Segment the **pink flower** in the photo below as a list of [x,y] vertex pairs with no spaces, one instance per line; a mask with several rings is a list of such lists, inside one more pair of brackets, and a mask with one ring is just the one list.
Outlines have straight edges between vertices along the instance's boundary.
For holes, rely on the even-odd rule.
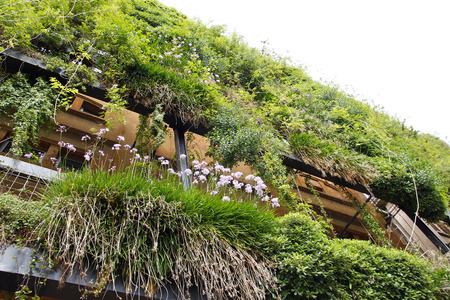
[[90,150],[88,150],[84,156],[86,160],[86,161],[90,161],[91,157],[93,154],[94,153]]
[[252,174],[248,175],[245,177],[245,180],[249,181],[250,180],[254,179],[254,175],[250,175]]
[[184,172],[185,174],[189,176],[190,174],[191,176],[192,172],[190,169],[186,169]]
[[129,144],[125,144],[124,147],[127,149],[131,149],[131,146]]
[[164,158],[166,157],[162,156],[157,159],[160,161],[162,161],[166,159]]
[[53,157],[50,158],[50,159],[54,165],[57,161],[57,158]]
[[116,170],[116,166],[112,166],[109,170],[110,171],[115,171]]
[[62,141],[59,141],[58,144],[60,147],[65,147],[66,143]]
[[180,159],[185,159],[187,157],[186,154],[181,154],[180,157]]
[[224,201],[230,201],[231,200],[230,197],[226,196],[225,196],[221,199]]
[[207,179],[204,175],[200,175],[198,178],[201,182],[205,182]]
[[114,144],[112,148],[112,150],[120,150],[121,145],[119,144]]
[[117,139],[120,143],[120,141],[125,141],[125,138],[124,137],[119,135],[118,137],[117,135]]
[[109,129],[107,128],[101,128],[97,134],[99,137],[103,135],[107,132],[109,132]]
[[210,172],[210,170],[208,168],[204,168],[203,170],[202,168],[202,172],[204,175],[208,175]]
[[89,135],[86,135],[82,137],[81,138],[82,141],[86,141],[91,139]]
[[251,185],[250,184],[246,184],[245,187],[245,192],[250,193],[252,193],[253,190]]
[[76,152],[76,148],[71,144],[70,143],[66,143],[65,146],[69,151],[71,151]]
[[238,179],[243,175],[243,173],[239,171],[235,173],[230,174],[233,176]]
[[161,165],[169,165],[169,160],[163,160],[161,163]]
[[57,129],[55,130],[58,132],[65,132],[67,131],[67,127],[63,125],[59,125]]
[[213,195],[218,194],[218,191],[211,191],[211,193],[209,194]]
[[29,154],[25,154],[24,157],[28,159],[30,159],[32,157],[33,153],[27,153]]
[[105,156],[105,153],[101,150],[98,151],[101,156]]

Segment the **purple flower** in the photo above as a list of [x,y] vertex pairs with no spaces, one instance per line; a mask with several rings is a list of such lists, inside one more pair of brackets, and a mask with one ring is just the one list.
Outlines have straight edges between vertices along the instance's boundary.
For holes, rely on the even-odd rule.
[[124,147],[127,149],[131,149],[131,146],[129,144],[125,144]]
[[218,194],[218,191],[211,191],[211,193],[209,194],[213,195]]
[[59,141],[58,144],[60,147],[65,147],[66,143],[62,141]]
[[162,156],[157,159],[160,161],[162,161],[166,159],[164,158],[166,157]]
[[59,125],[57,129],[55,130],[58,132],[65,132],[67,131],[67,127],[63,125]]
[[105,156],[105,153],[101,150],[98,151],[101,156]]
[[278,202],[278,198],[274,198],[270,201],[272,202],[272,206],[273,208],[276,207],[280,207],[280,204]]
[[124,137],[119,135],[118,137],[117,135],[117,139],[120,143],[120,141],[125,141],[125,138]]
[[269,201],[270,199],[270,197],[266,195],[267,196],[264,196],[261,200],[265,202]]
[[200,175],[198,178],[201,182],[205,182],[207,179],[204,175]]
[[86,141],[91,139],[89,135],[86,135],[82,137],[81,138],[82,141]]
[[29,154],[25,154],[24,157],[28,159],[30,159],[32,157],[33,153],[27,153]]
[[195,160],[193,161],[192,162],[193,165],[198,165],[199,163],[199,161],[197,160]]
[[113,171],[116,170],[116,166],[112,166],[109,170],[109,171]]
[[139,160],[141,159],[141,157],[137,152],[134,157],[134,159]]
[[250,180],[254,179],[254,175],[250,175],[252,174],[248,175],[245,177],[245,180],[249,181]]
[[50,158],[50,159],[54,165],[57,161],[57,158],[53,157]]
[[130,151],[130,153],[134,153],[138,151],[136,148],[132,148]]
[[75,146],[69,143],[67,143],[66,142],[65,147],[70,151],[76,152],[76,148],[74,147]]
[[252,193],[253,189],[251,185],[250,184],[246,184],[245,187],[245,192],[250,193]]
[[239,171],[235,173],[230,174],[233,176],[238,179],[243,175],[243,173]]
[[180,159],[185,159],[187,157],[186,154],[181,154],[180,157]]
[[202,172],[204,175],[208,175],[210,172],[210,170],[208,168],[204,168],[203,170],[202,168]]
[[112,150],[120,150],[121,145],[119,144],[114,144],[112,148]]
[[230,201],[231,200],[230,197],[226,196],[225,196],[221,199],[224,201]]
[[107,132],[109,132],[109,129],[107,128],[101,128],[97,134],[99,137],[103,135]]
[[214,167],[216,171],[217,172],[225,170],[223,169],[225,168],[221,165],[216,163]]
[[169,165],[169,160],[163,160],[161,163],[161,165]]
[[190,174],[191,176],[192,172],[190,169],[186,169],[184,172],[185,174],[189,176]]
[[168,168],[167,171],[172,174],[176,174],[176,173],[172,168]]

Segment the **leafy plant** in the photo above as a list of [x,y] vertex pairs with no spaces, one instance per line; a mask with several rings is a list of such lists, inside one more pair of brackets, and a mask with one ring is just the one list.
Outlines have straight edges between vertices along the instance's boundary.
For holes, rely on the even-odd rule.
[[374,246],[367,241],[345,240],[335,240],[329,239],[324,227],[320,227],[317,222],[312,221],[308,216],[297,213],[287,215],[279,219],[278,233],[272,236],[273,248],[273,258],[277,260],[277,276],[280,286],[280,294],[287,299],[301,298],[308,299],[324,298],[331,299],[440,299],[447,293],[449,271],[448,267],[435,270],[429,262],[402,251]]
[[17,73],[3,83],[0,87],[0,114],[4,117],[11,118],[9,121],[14,129],[13,129],[11,152],[16,156],[20,156],[30,151],[31,145],[37,144],[40,138],[40,132],[42,128],[50,123],[53,115],[54,105],[57,94],[44,79],[38,77],[33,85],[23,73]]

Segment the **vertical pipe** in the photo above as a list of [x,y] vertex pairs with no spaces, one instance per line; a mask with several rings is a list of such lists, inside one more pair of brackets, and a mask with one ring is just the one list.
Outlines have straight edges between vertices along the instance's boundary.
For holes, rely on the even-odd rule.
[[[187,150],[185,138],[185,129],[181,127],[176,127],[172,130],[174,130],[175,145],[176,151],[177,167],[181,174],[180,181],[183,185],[183,189],[188,189],[191,185],[191,177],[185,173],[185,170],[188,169],[189,165],[187,154]],[[183,158],[180,157],[183,155]]]

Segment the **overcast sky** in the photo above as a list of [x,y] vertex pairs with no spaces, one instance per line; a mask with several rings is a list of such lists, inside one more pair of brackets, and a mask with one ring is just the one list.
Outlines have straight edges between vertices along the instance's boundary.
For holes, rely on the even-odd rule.
[[193,19],[198,19],[207,24],[226,25],[229,32],[235,31],[244,37],[251,47],[261,47],[261,41],[267,41],[272,49],[282,55],[291,57],[294,62],[307,68],[308,73],[315,79],[338,84],[343,90],[384,108],[388,113],[397,117],[421,132],[432,133],[450,143],[450,1],[446,0],[409,1],[397,0],[384,1],[344,0],[277,0],[238,0],[159,0],[163,4],[173,7]]

